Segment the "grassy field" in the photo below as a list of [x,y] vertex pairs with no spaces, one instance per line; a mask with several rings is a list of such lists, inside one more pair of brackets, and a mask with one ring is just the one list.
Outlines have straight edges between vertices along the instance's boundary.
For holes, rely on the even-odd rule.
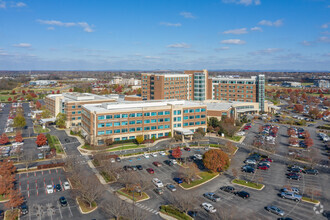
[[2,95],[1,93],[0,97],[0,101],[7,101],[10,96],[13,100],[14,96],[15,95]]
[[257,189],[263,189],[261,188],[265,185],[256,183],[243,180],[236,179],[231,182],[241,185],[246,186]]
[[[144,192],[142,192],[142,196],[141,197],[140,193],[134,192],[134,201],[138,201],[143,200],[149,198],[149,196]],[[124,187],[123,189],[118,190],[117,192],[122,195],[132,200],[133,200],[133,194],[131,191],[130,193],[125,191]]]
[[143,145],[139,145],[131,143],[130,144],[126,144],[117,146],[107,150],[108,151],[112,152],[115,151],[127,150],[132,149],[143,148],[147,146]]
[[48,139],[49,143],[51,141],[52,144],[50,144],[51,149],[52,147],[56,149],[56,153],[63,153],[63,149],[61,144],[57,137],[52,135],[50,136],[51,140],[49,141]]
[[180,185],[184,188],[188,189],[194,187],[203,183],[213,178],[219,174],[217,173],[205,172],[201,172],[197,175],[202,178],[200,179],[198,179],[194,181],[189,184],[185,182],[181,184]]

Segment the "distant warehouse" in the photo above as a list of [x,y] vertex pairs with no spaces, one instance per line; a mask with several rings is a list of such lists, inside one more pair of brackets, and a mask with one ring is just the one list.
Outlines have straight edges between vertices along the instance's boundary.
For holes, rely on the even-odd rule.
[[29,85],[34,86],[44,86],[53,85],[57,84],[57,81],[55,80],[39,80],[35,81],[31,81],[30,80]]

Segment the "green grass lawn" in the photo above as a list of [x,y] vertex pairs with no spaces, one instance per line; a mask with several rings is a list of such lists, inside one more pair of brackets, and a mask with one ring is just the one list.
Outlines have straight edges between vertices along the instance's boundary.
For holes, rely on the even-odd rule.
[[120,145],[107,150],[108,151],[112,152],[115,151],[127,150],[132,149],[143,148],[147,146],[143,145],[131,144],[128,144],[124,145]]
[[96,202],[92,202],[92,207],[88,206],[90,205],[81,199],[79,198],[77,198],[78,205],[79,205],[83,212],[88,212],[96,209],[97,207],[97,206]]
[[160,212],[164,213],[173,217],[180,220],[191,220],[192,218],[186,214],[182,212],[181,212],[174,207],[170,205],[162,205],[160,208]]
[[237,142],[241,140],[242,136],[236,136],[230,137],[226,136],[226,138],[232,140],[232,141],[236,141]]
[[34,133],[40,134],[41,133],[46,133],[50,131],[48,128],[43,129],[43,127],[39,125],[35,125],[34,128]]
[[258,184],[256,183],[243,180],[236,179],[232,181],[232,182],[237,184],[246,186],[257,189],[263,189],[261,188],[265,185],[261,184]]
[[[147,199],[149,196],[144,192],[142,192],[142,196],[141,197],[140,193],[134,192],[134,201],[139,201],[145,199]],[[132,200],[133,200],[133,194],[131,191],[130,193],[125,191],[124,187],[123,189],[118,190],[117,192],[122,195]]]
[[56,136],[51,135],[50,138],[51,138],[50,142],[48,139],[49,144],[51,148],[55,148],[56,149],[56,153],[63,153],[63,149],[61,144],[59,140]]
[[0,202],[3,201],[7,200],[7,198],[4,198],[4,195],[0,195]]
[[314,203],[319,203],[319,200],[313,199],[306,197],[302,197],[302,201],[306,201]]
[[185,182],[181,184],[180,185],[184,188],[188,189],[195,186],[199,185],[209,180],[218,175],[218,173],[213,173],[205,171],[206,172],[201,172],[197,175],[202,178],[200,179],[198,179],[194,181],[189,184]]

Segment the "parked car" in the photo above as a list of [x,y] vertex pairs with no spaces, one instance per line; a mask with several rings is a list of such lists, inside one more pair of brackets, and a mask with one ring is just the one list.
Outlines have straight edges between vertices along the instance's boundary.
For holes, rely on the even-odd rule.
[[277,215],[284,216],[284,211],[283,211],[277,207],[275,206],[269,206],[265,207],[266,210],[273,213]]
[[203,196],[209,199],[214,202],[216,202],[220,201],[220,197],[214,193],[208,192],[209,193],[204,193]]
[[307,169],[302,171],[306,174],[317,175],[318,174],[318,170],[314,169]]
[[288,173],[287,176],[289,179],[300,180],[301,176],[299,174],[295,173]]
[[296,201],[300,201],[302,198],[303,197],[292,192],[282,192],[281,195],[282,198],[284,198]]
[[295,168],[289,168],[288,171],[296,173],[299,173],[303,171],[304,170],[297,167],[293,167]]
[[29,213],[28,207],[24,202],[20,207],[21,215],[25,215]]
[[55,188],[56,188],[56,192],[62,191],[62,188],[60,184],[57,184]]
[[177,164],[177,160],[176,159],[172,159],[171,161],[173,164]]
[[50,194],[54,192],[53,186],[51,185],[47,185],[46,188],[47,194]]
[[176,187],[172,184],[167,184],[166,187],[172,192],[176,191]]
[[255,171],[255,169],[249,166],[243,166],[242,169],[243,172],[252,173],[256,172]]
[[67,190],[71,188],[69,182],[64,182],[63,185],[64,190]]
[[125,165],[123,168],[125,171],[132,171],[134,169],[130,166]]
[[163,194],[164,190],[161,188],[157,188],[153,190],[155,191],[155,192],[160,195]]
[[288,217],[284,217],[282,218],[283,217],[276,219],[278,220],[294,220],[292,218]]
[[216,211],[216,209],[209,203],[202,203],[201,206],[202,207],[208,212],[213,213],[217,212]]
[[255,165],[257,163],[255,159],[249,159],[245,160],[245,163],[248,164],[254,164]]
[[133,165],[132,167],[131,165],[132,170],[137,171],[137,167]]
[[188,211],[188,215],[192,217],[193,218],[195,218],[196,217],[198,212],[196,211]]
[[183,183],[183,180],[180,178],[173,178],[174,181],[179,184]]
[[236,193],[234,192],[236,191],[234,187],[230,186],[224,186],[219,188],[221,189],[219,190],[222,190],[226,192],[232,193]]
[[192,150],[188,147],[184,147],[184,150],[188,151],[188,152]]
[[162,156],[165,156],[167,154],[163,151],[161,151],[158,153]]
[[280,191],[285,192],[292,192],[296,194],[299,194],[299,189],[295,187],[290,187],[292,188],[284,188]]
[[244,199],[248,199],[250,196],[251,195],[247,192],[243,191],[238,191],[240,192],[236,192],[235,195],[237,195],[242,198]]
[[198,160],[202,160],[203,158],[201,154],[194,154],[194,157]]
[[258,169],[263,170],[267,170],[270,168],[268,166],[264,165],[260,165],[259,164]]
[[121,162],[121,158],[117,157],[116,160],[116,162]]
[[147,168],[146,171],[151,174],[154,174],[154,170],[151,168]]
[[153,178],[152,181],[154,184],[155,185],[158,187],[164,187],[163,182],[162,184],[162,180],[161,182],[158,178]]
[[161,167],[163,165],[159,162],[153,162],[153,165],[157,167]]
[[173,166],[174,165],[172,161],[168,160],[165,160],[164,163],[170,166]]
[[68,203],[67,202],[66,198],[62,196],[62,197],[59,198],[60,205],[63,206],[61,207],[67,206]]
[[144,154],[144,157],[147,159],[150,157],[149,154]]
[[110,162],[113,163],[115,162],[115,158],[110,158]]
[[136,168],[139,170],[143,170],[143,169],[142,165],[136,165]]
[[153,157],[157,157],[158,156],[156,152],[155,152],[151,154]]

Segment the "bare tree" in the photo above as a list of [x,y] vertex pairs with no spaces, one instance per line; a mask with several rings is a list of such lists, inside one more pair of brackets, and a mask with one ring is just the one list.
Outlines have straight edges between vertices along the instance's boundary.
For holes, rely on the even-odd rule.
[[127,210],[128,208],[127,203],[122,200],[118,198],[113,195],[101,204],[102,209],[108,214],[113,215],[116,220],[121,218],[122,217],[126,214],[127,214]]
[[192,162],[188,162],[186,166],[187,166],[186,168],[182,168],[181,171],[181,175],[183,176],[181,176],[189,185],[190,183],[192,178],[196,177],[196,176],[200,170],[198,168],[196,164]]
[[111,180],[115,180],[119,178],[120,172],[122,172],[122,168],[120,167],[119,167],[118,163],[114,163],[109,160],[104,160],[99,164],[101,165],[100,170],[105,173],[109,176]]
[[233,206],[226,208],[222,207],[219,209],[216,210],[218,211],[211,215],[209,215],[211,219],[212,220],[235,220],[241,218],[238,215],[239,212],[235,206]]
[[193,204],[196,202],[196,198],[194,194],[190,194],[183,191],[178,191],[178,192],[174,194],[175,193],[171,194],[171,196],[170,201],[172,205],[180,211],[186,213],[191,209],[195,207],[194,206]]
[[25,166],[25,168],[27,171],[30,165],[34,160],[33,161],[33,156],[32,152],[28,151],[26,151],[23,156],[22,158],[22,162]]
[[310,164],[313,168],[320,160],[320,150],[314,147],[309,151],[308,155]]
[[193,135],[193,139],[197,141],[199,147],[200,144],[200,142],[203,138],[203,135],[199,132],[195,132]]

